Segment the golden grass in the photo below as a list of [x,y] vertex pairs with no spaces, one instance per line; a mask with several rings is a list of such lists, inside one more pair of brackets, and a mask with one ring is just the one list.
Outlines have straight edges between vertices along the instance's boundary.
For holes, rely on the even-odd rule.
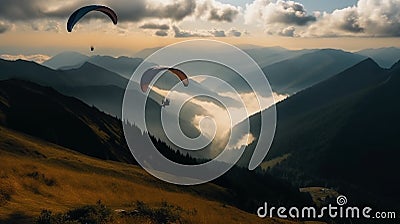
[[99,200],[113,209],[130,209],[136,201],[142,201],[149,205],[156,205],[163,201],[182,208],[186,211],[197,211],[190,214],[183,214],[183,219],[190,223],[295,223],[289,221],[274,219],[259,219],[256,215],[245,212],[233,207],[224,205],[220,202],[207,199],[201,196],[201,192],[207,192],[217,195],[228,194],[226,190],[213,184],[208,184],[195,187],[179,187],[159,181],[154,178],[137,166],[114,162],[104,161],[88,157],[58,146],[0,127],[0,188],[7,191],[10,196],[2,206],[0,203],[0,220],[4,220],[16,214],[22,214],[23,216],[34,217],[38,216],[43,209],[48,209],[54,212],[64,212],[70,209],[89,204],[94,204]]
[[310,194],[314,203],[318,206],[321,207],[328,197],[333,198],[337,198],[340,194],[336,191],[332,189],[320,187],[308,187],[306,188],[300,188],[300,192],[306,192]]
[[285,154],[285,155],[275,158],[274,159],[263,162],[260,166],[264,171],[270,169],[268,168],[272,168],[277,165],[286,160],[291,154]]

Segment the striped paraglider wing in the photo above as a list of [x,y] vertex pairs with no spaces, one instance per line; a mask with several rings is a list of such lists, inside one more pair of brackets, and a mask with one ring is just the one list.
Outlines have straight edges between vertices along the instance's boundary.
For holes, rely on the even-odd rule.
[[67,28],[68,32],[72,32],[73,29],[76,23],[81,19],[88,13],[92,11],[97,11],[101,12],[105,14],[111,19],[114,24],[117,24],[118,20],[117,14],[110,8],[105,6],[99,5],[90,5],[81,8],[75,11],[69,18],[67,24]]
[[172,73],[176,75],[182,82],[185,85],[183,86],[188,86],[189,82],[188,77],[184,72],[180,70],[175,68],[163,67],[151,67],[143,73],[140,84],[141,88],[142,91],[145,92],[148,90],[148,87],[151,82],[156,76],[158,74],[163,71],[167,70]]

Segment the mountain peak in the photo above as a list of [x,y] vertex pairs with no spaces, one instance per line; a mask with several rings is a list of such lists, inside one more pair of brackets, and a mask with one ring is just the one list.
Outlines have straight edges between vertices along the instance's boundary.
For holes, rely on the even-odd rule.
[[324,49],[320,49],[319,52],[323,53],[332,54],[350,54],[352,53],[339,49],[328,48]]
[[59,69],[63,67],[69,67],[78,65],[89,60],[89,57],[80,53],[76,52],[69,51],[67,52],[63,52],[59,54],[56,55],[50,59],[44,62],[43,65],[53,69]]
[[400,60],[398,61],[394,64],[393,65],[391,68],[391,70],[398,69],[400,69]]
[[377,68],[381,69],[381,68],[377,63],[376,61],[369,57],[364,60],[353,66],[354,67],[361,67],[366,68],[364,67],[373,68]]

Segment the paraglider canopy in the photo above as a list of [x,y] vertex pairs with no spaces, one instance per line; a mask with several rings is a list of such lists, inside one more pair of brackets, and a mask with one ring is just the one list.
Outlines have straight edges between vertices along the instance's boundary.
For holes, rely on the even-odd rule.
[[146,92],[148,89],[148,87],[151,82],[156,76],[156,75],[162,71],[168,71],[174,74],[181,80],[184,85],[184,86],[188,86],[189,82],[188,77],[184,72],[178,69],[174,68],[167,67],[163,67],[155,66],[157,67],[152,67],[145,71],[142,76],[141,79],[140,85],[143,92]]
[[83,17],[88,13],[92,11],[97,11],[101,12],[105,14],[111,19],[114,24],[117,24],[118,20],[117,14],[110,8],[105,6],[99,5],[90,5],[81,8],[75,11],[69,18],[67,24],[67,28],[68,32],[72,32],[73,29],[76,23]]

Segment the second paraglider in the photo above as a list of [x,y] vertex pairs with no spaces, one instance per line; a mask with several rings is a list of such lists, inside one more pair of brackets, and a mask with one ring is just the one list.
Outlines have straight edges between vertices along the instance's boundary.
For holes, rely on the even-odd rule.
[[188,86],[189,84],[188,76],[182,71],[178,69],[169,67],[165,67],[155,66],[157,67],[152,67],[145,71],[142,76],[141,79],[140,85],[143,92],[146,92],[148,89],[148,87],[151,82],[157,75],[158,74],[163,71],[168,71],[175,75],[181,80],[184,85],[184,86]]

